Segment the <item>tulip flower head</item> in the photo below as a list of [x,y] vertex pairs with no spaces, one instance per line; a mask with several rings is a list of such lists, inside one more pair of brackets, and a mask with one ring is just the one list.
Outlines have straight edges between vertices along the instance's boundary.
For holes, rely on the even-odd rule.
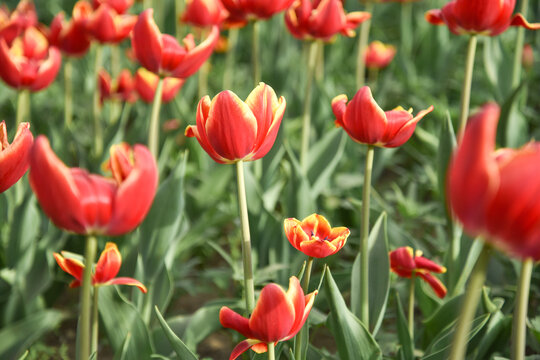
[[223,5],[220,0],[189,0],[186,5],[186,9],[180,19],[182,22],[199,27],[205,27],[215,25],[220,27],[227,17],[228,17],[229,13]]
[[506,148],[495,151],[496,130],[500,112],[499,106],[494,103],[488,103],[482,107],[480,111],[469,119],[467,128],[449,166],[447,178],[447,194],[452,211],[462,224],[465,231],[472,236],[479,236],[510,255],[523,259],[531,257],[536,261],[540,259],[540,184],[539,164],[540,158],[540,142],[531,142],[519,149]]
[[401,247],[389,253],[391,271],[404,278],[411,278],[413,275],[421,278],[429,284],[439,298],[444,298],[447,292],[446,288],[439,279],[432,275],[432,273],[445,273],[447,269],[422,256],[422,252],[418,250],[415,253],[412,248],[407,246],[408,247]]
[[105,3],[103,3],[99,8],[92,13],[87,22],[86,25],[87,30],[94,39],[101,43],[109,43],[116,44],[126,39],[130,34],[137,20],[137,16],[126,14],[120,14],[112,7]]
[[151,206],[157,187],[158,177],[157,166],[153,156],[145,146],[141,145],[130,146],[125,143],[113,146],[110,151],[111,157],[104,168],[112,173],[112,178],[91,174],[81,168],[69,168],[54,154],[46,137],[40,135],[36,140],[30,154],[30,184],[43,210],[57,227],[83,235],[89,234],[115,236],[130,232],[141,223]]
[[33,141],[33,136],[29,129],[31,124],[27,123],[21,123],[18,128],[13,142],[9,145],[5,121],[0,122],[0,123],[0,193],[4,192],[19,180],[26,172],[29,166],[29,156]]
[[134,1],[132,0],[93,0],[92,3],[93,3],[93,7],[94,9],[98,9],[101,5],[105,4],[109,6],[115,10],[118,14],[122,14],[126,13],[129,8],[133,5]]
[[72,19],[68,22],[64,20],[65,16],[63,12],[58,13],[52,21],[48,35],[48,39],[50,44],[57,47],[65,54],[78,57],[83,56],[89,49],[91,42],[89,34],[86,28],[88,19],[92,12],[92,8],[90,4],[85,1],[78,1],[73,8]]
[[222,307],[219,315],[222,326],[233,329],[247,338],[236,346],[231,353],[229,360],[234,360],[250,348],[259,354],[267,351],[267,343],[289,340],[298,333],[308,318],[317,290],[307,295],[303,291],[297,278],[293,276],[289,281],[289,288],[286,292],[277,284],[268,284],[263,288],[254,310],[249,319],[244,317],[227,307]]
[[135,90],[135,82],[129,70],[127,69],[123,69],[116,80],[112,82],[110,75],[103,69],[101,69],[98,74],[98,82],[100,93],[100,101],[102,105],[105,100],[109,99],[132,103],[137,100],[137,94]]
[[295,0],[274,0],[270,1],[264,0],[221,0],[226,9],[231,13],[236,20],[251,18],[267,20],[274,15],[287,9],[293,4]]
[[[143,68],[139,68],[136,73],[134,82],[136,91],[142,100],[147,103],[152,103],[156,92],[159,80],[159,76]],[[162,98],[162,102],[167,103],[173,100],[180,90],[185,82],[185,80],[183,79],[171,77],[166,77],[163,79]]]
[[391,45],[387,45],[379,41],[374,41],[370,43],[366,50],[365,57],[365,63],[367,68],[374,69],[381,69],[386,67],[390,64],[394,57],[396,53],[396,48]]
[[[127,277],[116,277],[120,269],[122,261],[121,255],[115,243],[108,242],[105,247],[99,258],[92,275],[92,284],[94,287],[112,285],[127,285],[136,286],[141,292],[146,293],[147,289],[142,283],[135,279]],[[55,253],[53,254],[56,261],[63,271],[71,275],[75,278],[69,285],[72,289],[81,286],[85,265],[77,259],[69,256],[68,252],[61,252],[61,254]]]
[[520,13],[512,16],[515,6],[516,0],[452,0],[441,9],[435,9],[431,10],[426,13],[426,20],[431,23],[437,25],[447,25],[451,32],[457,35],[468,34],[477,34],[482,35],[495,36],[505,31],[511,26],[519,26],[534,30],[540,29],[540,23],[530,24]]
[[16,8],[11,14],[5,6],[0,7],[0,39],[4,38],[9,46],[11,42],[23,32],[30,27],[36,27],[38,24],[38,20],[36,10],[33,2],[28,0],[23,0],[18,3]]
[[245,102],[239,99],[237,95],[230,91],[223,91],[210,100],[209,96],[202,97],[198,105],[196,120],[196,125],[187,127],[185,133],[186,137],[196,137],[200,144],[213,160],[219,163],[228,164],[240,161],[254,161],[266,155],[273,145],[276,138],[286,105],[286,101],[282,96],[278,99],[272,87],[260,82],[257,87],[251,92]]
[[421,111],[414,118],[409,111],[406,111],[399,107],[390,111],[383,111],[373,99],[371,91],[369,87],[365,86],[359,90],[351,101],[347,104],[348,99],[346,95],[339,95],[332,100],[332,109],[336,118],[336,126],[342,127],[353,140],[359,143],[389,148],[401,146],[411,137],[418,122],[427,114],[433,110],[433,106]]
[[345,244],[350,232],[348,228],[344,227],[336,227],[332,228],[326,218],[318,214],[313,214],[300,221],[294,218],[289,218],[284,221],[284,228],[286,236],[293,247],[310,257],[321,258],[332,255],[339,251]]

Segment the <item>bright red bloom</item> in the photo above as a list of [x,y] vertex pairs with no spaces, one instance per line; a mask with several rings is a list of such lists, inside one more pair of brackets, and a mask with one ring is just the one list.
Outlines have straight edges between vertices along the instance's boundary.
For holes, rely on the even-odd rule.
[[348,228],[344,227],[331,227],[328,221],[324,216],[317,214],[313,214],[300,221],[295,218],[289,218],[284,221],[284,228],[286,236],[293,247],[310,257],[321,258],[332,255],[339,251],[345,244],[350,232]]
[[270,1],[266,0],[221,0],[223,4],[234,17],[237,21],[243,18],[254,17],[260,19],[267,19],[278,13],[286,10],[293,4],[295,0],[274,0]]
[[341,0],[298,0],[285,12],[285,22],[292,35],[300,39],[312,38],[321,39],[327,41],[338,33],[350,37],[354,36],[354,29],[361,23],[371,17],[371,13],[357,11],[346,14]]
[[475,115],[470,118],[462,140],[449,167],[447,181],[447,194],[451,208],[462,224],[466,232],[474,236],[478,235],[511,255],[523,258],[531,257],[535,260],[540,260],[540,188],[540,176],[538,164],[540,163],[540,142],[530,142],[518,150],[506,148],[494,151],[497,125],[500,113],[500,107],[494,103],[488,103]]
[[[158,86],[159,76],[143,68],[139,68],[136,73],[134,82],[136,91],[142,100],[147,103],[152,103]],[[182,87],[186,80],[172,77],[163,77],[162,102],[167,103],[174,99]]]
[[409,111],[404,110],[400,107],[393,110],[384,112],[373,99],[371,91],[368,86],[364,86],[359,90],[351,101],[347,104],[348,99],[346,95],[339,95],[332,100],[332,109],[336,118],[336,126],[342,127],[353,140],[359,143],[391,148],[403,145],[412,135],[417,124],[425,115],[433,110],[433,106],[421,111],[414,118]]
[[50,44],[57,47],[66,54],[72,56],[83,56],[89,49],[91,42],[89,35],[86,29],[86,24],[89,17],[92,12],[92,7],[85,1],[78,1],[73,8],[72,19],[68,22],[65,21],[63,12],[58,13],[52,21],[48,35],[48,39]]
[[54,154],[46,137],[40,135],[36,140],[30,154],[30,184],[43,210],[59,228],[81,234],[103,234],[111,236],[120,235],[131,231],[141,223],[149,210],[154,198],[158,181],[158,173],[156,163],[153,156],[144,145],[136,145],[132,148],[126,143],[113,146],[110,151],[111,156],[106,167],[112,174],[112,179],[92,174],[80,168],[69,168]]
[[50,47],[46,38],[38,29],[32,27],[25,30],[20,37],[15,38],[9,47],[5,39],[0,38],[0,77],[10,86],[16,89],[28,89],[35,92],[43,89],[51,84],[54,80],[59,70],[61,63],[61,55],[59,50],[54,47]]
[[287,293],[277,284],[268,284],[262,290],[254,310],[249,319],[242,316],[227,307],[222,307],[219,315],[222,326],[233,329],[247,338],[236,346],[233,350],[229,360],[235,359],[250,348],[258,353],[267,352],[267,343],[289,340],[298,333],[308,318],[317,290],[305,296],[297,278],[293,276],[290,279]]
[[33,2],[28,0],[21,0],[18,4],[15,10],[10,14],[8,9],[4,6],[0,7],[0,39],[2,38],[6,40],[7,44],[10,45],[12,41],[28,28],[37,26],[38,22],[36,10]]
[[87,30],[95,40],[101,43],[119,43],[128,37],[135,25],[137,18],[135,15],[123,14],[118,14],[114,8],[105,3],[104,3],[90,16],[87,22]]
[[195,73],[211,54],[219,38],[219,27],[213,26],[210,34],[207,39],[196,47],[192,35],[188,34],[183,41],[182,47],[173,36],[166,34],[161,34],[153,19],[153,9],[147,9],[140,14],[137,22],[133,30],[132,39],[132,46],[136,57],[143,67],[150,71],[163,77],[168,76],[180,78],[186,78]]
[[365,63],[367,68],[380,69],[384,68],[390,64],[394,57],[396,53],[396,48],[391,45],[387,45],[379,41],[372,41],[369,45],[366,51],[365,56]]
[[[127,285],[136,286],[141,292],[146,293],[147,289],[142,283],[135,279],[127,277],[122,277],[116,278],[121,266],[122,260],[121,255],[115,243],[107,242],[106,246],[99,259],[92,275],[92,286],[122,285]],[[59,266],[66,272],[76,278],[69,285],[72,289],[81,286],[85,265],[77,259],[70,257],[68,253],[62,252],[63,254],[53,253],[55,259]]]
[[129,70],[124,68],[120,73],[117,79],[113,83],[109,74],[103,69],[101,69],[98,74],[98,81],[100,93],[100,102],[103,103],[103,101],[108,99],[119,100],[125,102],[134,103],[137,99],[137,94],[135,91],[135,82]]
[[19,180],[26,172],[29,166],[29,155],[33,142],[33,136],[29,130],[30,124],[28,123],[21,123],[18,128],[13,142],[9,145],[5,121],[1,121],[0,124],[0,193],[4,192]]
[[187,4],[184,12],[180,20],[183,22],[200,27],[205,27],[215,25],[220,26],[229,14],[221,2],[221,0],[190,0]]
[[516,0],[453,0],[448,3],[441,9],[435,9],[431,10],[426,13],[426,20],[431,23],[437,25],[447,25],[451,32],[458,35],[465,34],[476,34],[494,36],[506,31],[511,26],[520,26],[534,30],[540,29],[540,23],[531,24],[527,22],[521,14],[512,15],[515,7]]
[[389,253],[390,261],[390,267],[392,271],[401,277],[410,278],[414,275],[420,277],[429,284],[439,298],[443,298],[446,296],[447,290],[440,280],[432,275],[432,272],[437,273],[445,273],[447,269],[422,256],[422,252],[418,250],[414,253],[413,248],[406,246],[408,247],[401,247]]
[[234,163],[240,161],[252,161],[261,158],[268,153],[275,141],[286,106],[286,100],[282,97],[278,99],[273,89],[264,83],[260,83],[250,94],[244,103],[231,91],[223,91],[210,100],[209,96],[203,97],[198,104],[196,126],[188,126],[184,134],[189,137],[196,137],[203,149],[218,163]]
[[134,1],[132,0],[93,0],[93,5],[94,9],[98,9],[102,4],[105,4],[109,6],[115,10],[118,14],[122,14],[126,13],[129,8],[133,5]]

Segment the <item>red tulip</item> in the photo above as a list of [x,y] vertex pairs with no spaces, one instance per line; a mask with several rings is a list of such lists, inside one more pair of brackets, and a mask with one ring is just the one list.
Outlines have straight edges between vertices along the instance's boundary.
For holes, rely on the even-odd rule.
[[86,24],[88,19],[92,12],[92,7],[85,1],[78,1],[75,5],[73,9],[72,19],[67,23],[64,19],[64,13],[62,12],[56,15],[51,24],[48,36],[49,43],[54,46],[58,47],[64,53],[71,56],[83,56],[89,49],[91,42],[89,35],[86,29]]
[[33,142],[33,136],[29,130],[30,124],[28,123],[21,123],[18,128],[13,143],[9,145],[5,121],[1,121],[0,124],[0,193],[4,192],[19,180],[26,172],[29,166],[29,155]]
[[370,43],[366,51],[365,58],[366,67],[374,69],[380,69],[384,68],[390,64],[394,57],[396,53],[396,48],[391,45],[387,45],[379,41],[374,41]]
[[236,346],[231,353],[229,360],[235,359],[250,348],[258,353],[267,352],[267,343],[289,340],[298,333],[308,318],[317,290],[305,296],[298,279],[294,276],[290,278],[288,291],[286,292],[279,286],[275,284],[269,284],[264,287],[261,292],[255,308],[249,319],[242,316],[227,307],[222,307],[219,315],[222,326],[233,329],[247,338]]
[[[141,292],[146,293],[147,289],[142,283],[135,279],[127,277],[115,277],[118,273],[120,269],[122,261],[121,255],[115,243],[107,242],[105,249],[101,254],[94,271],[92,275],[92,286],[122,285],[127,285],[136,286]],[[61,254],[53,253],[55,259],[61,269],[76,278],[69,285],[72,289],[81,286],[85,265],[81,262],[73,257],[69,257],[69,253],[63,252]]]
[[458,35],[465,34],[476,34],[494,36],[506,31],[511,26],[520,26],[534,30],[540,29],[540,23],[531,24],[527,22],[521,14],[512,15],[515,5],[516,0],[453,0],[448,3],[441,9],[435,9],[431,10],[426,13],[426,20],[431,23],[437,25],[447,25],[451,32]]
[[163,77],[170,76],[180,78],[187,78],[196,72],[203,63],[207,60],[215,46],[219,37],[219,30],[217,26],[213,26],[210,34],[207,39],[196,47],[191,33],[183,39],[183,46],[180,45],[173,36],[166,34],[161,34],[153,19],[153,9],[147,9],[140,14],[137,22],[133,30],[132,41],[132,46],[136,57],[143,67],[154,73]]
[[37,26],[38,22],[36,10],[33,2],[28,0],[21,0],[18,4],[15,10],[10,14],[6,7],[0,7],[0,39],[4,38],[9,46],[12,41],[28,28]]
[[154,158],[146,147],[137,144],[132,148],[124,143],[111,147],[111,157],[106,166],[111,172],[113,178],[107,178],[89,173],[81,168],[68,168],[54,154],[46,137],[40,135],[36,140],[30,155],[30,184],[43,210],[59,228],[81,234],[103,234],[111,236],[124,234],[131,231],[141,223],[150,208],[157,188],[158,176],[157,168]]
[[101,5],[105,4],[109,6],[115,10],[118,14],[122,14],[126,13],[128,9],[132,6],[134,1],[132,0],[93,0],[93,5],[94,9],[98,9]]
[[292,35],[300,39],[313,38],[325,40],[329,40],[338,33],[350,37],[354,36],[354,29],[361,23],[371,17],[370,13],[357,11],[346,14],[341,0],[298,0],[285,12],[285,22]]
[[230,13],[234,14],[238,17],[245,13],[245,17],[250,16],[260,19],[267,19],[280,12],[284,11],[290,7],[295,0],[274,0],[270,1],[266,0],[220,0]]
[[286,100],[282,97],[278,99],[273,89],[264,83],[260,83],[250,94],[244,103],[231,91],[223,91],[210,100],[209,96],[203,97],[198,104],[196,126],[188,126],[184,134],[189,137],[196,137],[203,149],[218,163],[234,163],[240,161],[252,161],[263,157],[271,148],[275,141],[286,106]]
[[540,260],[540,206],[538,200],[540,196],[540,177],[538,164],[540,160],[540,142],[530,142],[518,150],[505,148],[494,151],[497,125],[500,113],[500,107],[494,103],[488,103],[475,115],[470,118],[465,133],[449,167],[447,181],[447,194],[451,208],[462,224],[466,232],[473,236],[479,235],[511,255],[523,258],[531,257],[535,260]]
[[433,110],[433,106],[421,111],[414,118],[409,111],[404,110],[400,107],[393,110],[384,112],[377,104],[373,98],[369,87],[365,86],[359,90],[351,101],[347,104],[348,99],[346,95],[339,95],[332,100],[332,107],[336,120],[336,126],[342,127],[353,140],[359,143],[390,148],[403,145],[412,135],[417,124],[425,115]]
[[[147,103],[152,103],[158,86],[159,76],[143,68],[138,68],[134,81],[136,90],[142,100]],[[163,78],[162,98],[162,102],[165,103],[169,102],[174,99],[174,98],[182,87],[186,80],[183,79],[168,77]]]
[[128,37],[132,30],[137,20],[137,17],[133,15],[123,14],[118,14],[114,8],[106,4],[102,4],[89,18],[87,24],[87,29],[94,39],[101,43],[119,43]]
[[221,2],[221,0],[190,0],[187,4],[184,12],[181,17],[181,21],[190,24],[194,26],[203,27],[214,25],[220,26],[229,14]]
[[437,273],[445,273],[447,269],[422,256],[422,252],[418,250],[414,253],[413,248],[406,246],[408,247],[401,247],[389,253],[390,261],[390,267],[392,271],[401,277],[407,278],[411,278],[411,276],[418,276],[429,284],[439,298],[443,298],[446,296],[447,290],[440,280],[432,275],[432,272]]
[[109,74],[103,69],[101,69],[98,74],[98,81],[100,93],[100,100],[101,104],[108,99],[119,100],[125,102],[134,103],[137,99],[137,94],[135,91],[135,82],[129,70],[125,69],[121,71],[116,81],[112,82]]
[[284,221],[285,234],[291,245],[308,256],[318,258],[326,257],[337,253],[345,244],[350,232],[348,228],[344,227],[338,227],[332,228],[326,218],[321,215],[313,214],[300,221],[294,218],[289,218]]

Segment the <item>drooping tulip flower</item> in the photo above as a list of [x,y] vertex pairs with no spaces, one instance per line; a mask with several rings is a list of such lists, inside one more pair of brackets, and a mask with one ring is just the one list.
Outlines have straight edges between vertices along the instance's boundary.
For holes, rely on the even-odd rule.
[[157,186],[158,174],[155,159],[144,145],[130,146],[124,143],[111,147],[111,156],[106,167],[112,174],[112,178],[91,174],[81,168],[69,168],[54,154],[46,137],[40,135],[36,140],[30,154],[30,184],[43,210],[57,227],[83,235],[97,235],[102,234],[110,236],[120,235],[131,231],[140,224],[148,212],[153,201]]
[[278,284],[267,284],[262,290],[256,305],[249,319],[242,316],[227,307],[222,307],[219,315],[222,326],[233,329],[247,338],[234,348],[230,356],[230,360],[234,360],[250,348],[259,354],[267,351],[267,343],[289,340],[298,333],[308,318],[317,290],[305,296],[297,278],[293,276],[289,281],[289,288],[286,293]]
[[55,47],[50,47],[46,38],[40,31],[33,27],[25,30],[20,37],[15,38],[10,47],[5,40],[0,38],[0,77],[10,86],[16,89],[28,89],[35,92],[43,89],[51,84],[55,78],[59,70],[61,63],[61,55],[59,50]]
[[88,19],[92,12],[92,7],[87,1],[78,1],[73,8],[72,17],[69,22],[65,21],[65,16],[63,12],[58,13],[54,18],[49,29],[48,38],[50,45],[58,47],[66,55],[79,57],[84,55],[88,50],[91,43],[91,39],[86,28]]
[[[141,292],[146,293],[147,289],[142,283],[135,279],[127,277],[116,277],[120,269],[122,262],[122,258],[116,244],[108,241],[104,250],[101,254],[92,275],[92,284],[94,287],[112,285],[127,285],[136,286]],[[65,251],[60,253],[53,253],[55,260],[62,270],[76,278],[69,285],[72,289],[81,286],[85,265],[77,259],[69,256]]]
[[519,13],[512,16],[515,6],[516,0],[452,0],[441,9],[435,9],[431,10],[426,13],[426,20],[431,23],[437,25],[446,25],[452,33],[457,35],[468,34],[475,34],[493,36],[497,35],[505,31],[511,26],[520,26],[534,30],[540,29],[540,23],[531,24]]
[[184,12],[180,19],[183,22],[194,26],[205,27],[214,25],[219,26],[225,21],[229,14],[221,2],[221,0],[192,0],[188,1]]
[[293,4],[295,0],[275,0],[271,1],[259,0],[221,0],[223,4],[229,12],[238,16],[244,13],[246,17],[254,17],[260,19],[267,19],[280,12],[282,12],[289,8]]
[[18,128],[15,136],[13,142],[9,145],[5,120],[0,123],[0,193],[4,192],[19,180],[26,172],[29,166],[29,156],[33,141],[33,136],[29,129],[30,125],[29,123],[21,123]]
[[87,30],[95,40],[101,43],[119,43],[129,36],[137,20],[137,16],[126,14],[120,14],[112,7],[105,3],[92,13],[87,22]]
[[443,283],[431,273],[445,273],[447,269],[422,256],[422,252],[418,249],[415,253],[411,247],[405,246],[407,247],[401,247],[389,253],[391,271],[404,278],[411,278],[413,275],[421,278],[429,284],[439,298],[443,298],[446,296],[447,290]]
[[339,95],[332,100],[332,109],[336,118],[336,125],[343,128],[352,139],[359,143],[389,148],[401,146],[411,137],[418,122],[427,114],[433,110],[433,106],[421,111],[414,118],[409,111],[404,110],[400,107],[390,111],[383,111],[374,100],[370,89],[367,85],[359,90],[351,101],[347,104],[348,99],[346,95]]
[[250,94],[244,103],[237,95],[230,91],[223,91],[210,100],[209,96],[202,97],[198,105],[196,120],[196,125],[186,127],[185,135],[189,137],[196,137],[200,144],[213,160],[219,163],[235,163],[241,160],[246,161],[256,160],[266,155],[273,145],[287,104],[283,96],[278,99],[273,89],[264,83],[260,83]]
[[[140,98],[147,103],[152,103],[158,86],[159,76],[143,68],[139,68],[136,73],[134,83],[135,88]],[[163,80],[162,94],[161,99],[163,103],[167,103],[173,100],[182,87],[186,80],[172,77],[165,77]]]
[[101,5],[105,4],[109,6],[115,10],[118,14],[122,14],[126,13],[129,8],[133,5],[134,1],[132,0],[93,0],[92,3],[93,3],[93,7],[94,9],[98,9]]
[[135,81],[128,69],[123,69],[116,80],[112,82],[110,75],[103,69],[101,69],[98,74],[98,81],[100,93],[100,102],[103,103],[106,99],[119,100],[125,102],[134,103],[137,99],[137,94],[135,90]]
[[28,28],[38,26],[38,20],[36,10],[33,2],[28,0],[21,0],[18,4],[14,11],[10,14],[8,9],[4,6],[0,7],[0,39],[4,38],[10,47],[12,41]]
[[470,118],[462,140],[450,164],[447,177],[447,192],[451,209],[467,233],[473,236],[480,235],[483,239],[509,254],[524,259],[531,257],[536,261],[540,259],[540,208],[538,200],[540,196],[540,177],[538,173],[540,157],[540,142],[531,142],[519,149],[506,148],[495,151],[496,130],[500,112],[499,106],[494,103],[488,103],[475,115]]
[[390,64],[394,57],[396,53],[396,48],[391,45],[387,45],[379,41],[372,41],[366,50],[365,59],[365,63],[367,68],[376,69],[380,69],[384,68]]
[[161,34],[153,19],[153,9],[147,9],[140,14],[133,30],[132,39],[132,46],[136,57],[143,67],[152,72],[162,77],[172,76],[178,78],[186,78],[195,73],[211,54],[219,38],[219,30],[217,26],[213,26],[210,34],[207,39],[197,46],[196,46],[192,35],[190,34],[184,38],[182,47],[173,36],[166,34]]
[[300,221],[295,218],[289,218],[284,221],[284,228],[286,236],[293,247],[310,257],[321,258],[335,254],[344,246],[350,233],[349,229],[345,227],[331,227],[328,221],[324,216],[317,214],[313,214]]
[[335,34],[340,33],[345,36],[351,37],[355,34],[354,29],[361,23],[371,17],[371,13],[357,11],[346,14],[341,0],[298,0],[285,12],[285,23],[293,36],[300,39],[307,39],[314,38],[329,41]]

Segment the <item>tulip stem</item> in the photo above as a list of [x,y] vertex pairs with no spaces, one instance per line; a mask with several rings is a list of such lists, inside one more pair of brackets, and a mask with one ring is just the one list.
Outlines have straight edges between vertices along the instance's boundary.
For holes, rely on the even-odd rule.
[[408,327],[410,336],[413,343],[414,343],[414,309],[415,291],[415,287],[416,277],[413,273],[410,280],[409,293],[408,314]]
[[72,95],[73,91],[72,80],[73,66],[71,58],[67,58],[64,67],[64,101],[65,99],[64,108],[64,124],[67,129],[71,126],[73,117],[73,104]]
[[99,291],[99,287],[95,286],[93,288],[93,297],[92,320],[92,343],[91,354],[95,354],[93,360],[97,360],[98,356],[98,344],[99,328],[98,307]]
[[259,48],[260,26],[260,21],[256,20],[253,22],[252,45],[252,61],[254,81],[254,84],[256,87],[261,80],[261,73],[259,61]]
[[159,130],[159,115],[162,97],[163,83],[164,79],[160,77],[154,97],[151,115],[149,134],[148,144],[150,151],[157,161],[158,157]]
[[413,37],[412,32],[412,2],[404,2],[399,5],[401,5],[401,49],[403,57],[412,60],[411,56],[412,48],[412,41]]
[[182,22],[177,19],[180,19],[182,14],[184,10],[184,0],[175,0],[175,9],[176,17],[177,21],[175,21],[176,29],[175,27],[176,33],[176,37],[179,42],[181,41],[182,35]]
[[[111,62],[111,76],[117,79],[121,71],[121,67],[120,50],[118,45],[113,44],[110,46]],[[113,124],[117,121],[119,116],[120,116],[121,106],[117,101],[110,102],[109,119],[109,123]]]
[[254,292],[254,285],[252,263],[251,249],[250,234],[248,213],[245,186],[243,161],[241,160],[236,163],[238,191],[238,199],[242,233],[243,240],[242,243],[243,270],[244,274],[244,286],[246,305],[246,311],[249,315],[253,311],[255,303]]
[[29,97],[29,92],[27,89],[23,89],[18,91],[17,101],[17,105],[16,124],[17,126],[26,120],[27,122],[29,117],[30,111],[29,106],[30,108]]
[[[308,321],[304,325],[300,330],[296,336],[295,340],[294,351],[294,356],[295,360],[302,360],[305,358],[304,349],[304,343],[308,344],[307,343],[307,336],[304,341],[304,334],[307,333],[308,327]],[[312,268],[314,258],[310,256],[308,259],[307,263],[302,280],[302,288],[305,296],[308,292],[310,279]]]
[[[360,27],[360,31],[358,36],[359,40],[358,44],[357,65],[357,71],[356,75],[357,79],[357,88],[360,89],[364,85],[365,81],[365,54],[367,49],[369,37],[370,28],[371,24],[371,18],[361,23]],[[374,5],[370,2],[368,2],[365,7],[365,11],[372,14],[374,9]]]
[[[200,99],[203,97],[208,94],[208,77],[210,69],[210,59],[209,59],[204,63],[203,63],[198,72],[198,98]],[[201,30],[201,42],[204,41],[205,35],[205,31]]]
[[523,360],[525,355],[526,333],[526,321],[527,317],[528,303],[530,284],[533,267],[534,264],[532,258],[527,258],[522,263],[519,281],[517,290],[516,307],[514,314],[512,332],[512,353],[511,360]]
[[79,328],[80,334],[80,344],[78,356],[78,360],[84,360],[88,359],[90,355],[91,335],[91,303],[92,271],[94,260],[96,254],[97,238],[92,235],[86,237],[85,256],[85,266],[82,280],[80,318],[80,324]]
[[466,60],[464,79],[462,88],[461,101],[460,118],[458,134],[458,141],[460,141],[464,133],[469,113],[469,109],[471,89],[475,55],[477,44],[477,35],[471,35],[469,39]]
[[95,83],[93,101],[94,132],[94,147],[95,153],[98,158],[101,157],[103,150],[103,132],[101,122],[101,109],[99,87],[98,77],[99,71],[102,65],[102,46],[96,43],[95,50],[94,79]]
[[274,342],[269,342],[268,344],[267,342],[268,352],[268,360],[275,360],[275,347]]
[[451,349],[450,360],[460,360],[465,359],[465,355],[468,341],[468,337],[481,293],[486,277],[486,273],[492,249],[490,245],[484,244],[483,248],[472,272],[469,281],[462,304],[461,312],[458,319]]
[[[514,55],[513,69],[512,76],[512,89],[516,89],[520,83],[522,66],[523,46],[524,42],[525,28],[519,26],[517,30],[516,43],[516,47]],[[525,17],[526,17],[528,9],[528,0],[522,0],[520,13]]]
[[236,47],[238,40],[238,32],[239,32],[237,28],[232,28],[234,29],[229,29],[228,40],[228,47],[225,62],[225,69],[223,77],[223,89],[227,90],[232,88],[233,82],[233,77],[235,54]]

